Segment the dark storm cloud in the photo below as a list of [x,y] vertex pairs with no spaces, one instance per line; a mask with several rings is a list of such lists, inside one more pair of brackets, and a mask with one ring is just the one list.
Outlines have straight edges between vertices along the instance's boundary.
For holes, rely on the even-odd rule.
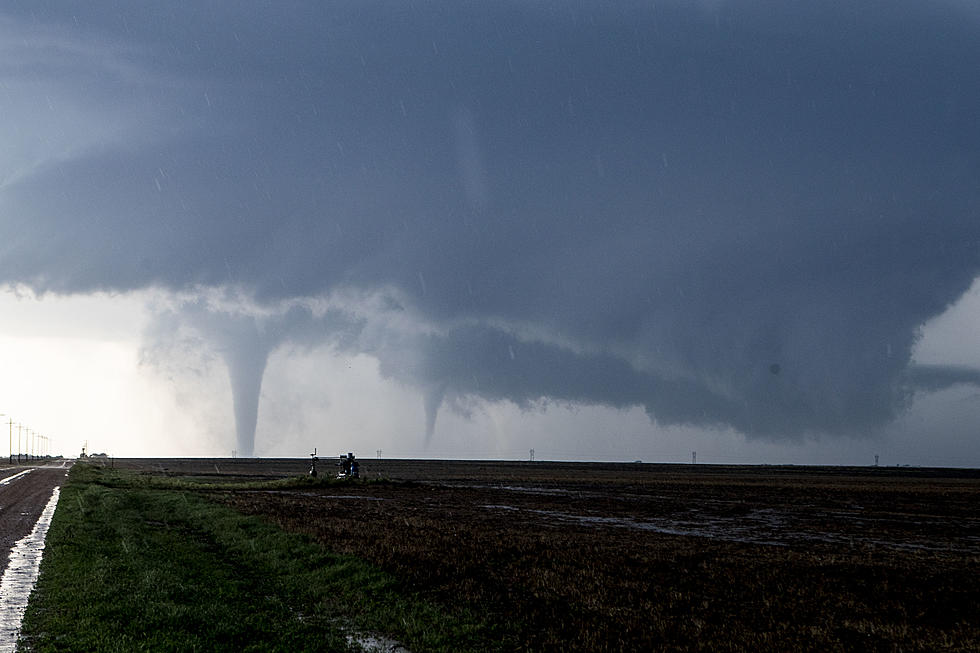
[[344,350],[356,349],[354,341],[364,330],[364,322],[345,312],[334,309],[313,311],[309,306],[296,304],[278,307],[275,311],[257,310],[241,297],[214,292],[190,299],[184,298],[155,307],[154,318],[145,332],[141,362],[159,366],[161,356],[169,356],[181,349],[206,350],[222,359],[228,371],[232,393],[238,455],[251,458],[253,451],[260,393],[265,370],[271,350],[284,345],[305,348],[327,341]]
[[916,365],[911,368],[911,377],[916,388],[927,391],[942,389],[954,385],[959,384],[980,386],[980,370],[963,366],[947,365]]
[[888,422],[910,398],[909,361],[920,325],[960,297],[980,271],[980,136],[973,123],[980,110],[980,24],[973,13],[949,3],[593,2],[187,3],[187,7],[148,7],[125,3],[33,3],[30,16],[8,9],[0,28],[7,137],[23,132],[16,155],[0,156],[0,280],[69,294],[100,289],[232,287],[264,305],[346,291],[394,298],[373,319],[382,331],[412,315],[426,333],[386,340],[355,330],[345,343],[380,357],[382,373],[425,388],[431,421],[444,396],[642,406],[659,422],[725,424],[759,436],[861,431]]

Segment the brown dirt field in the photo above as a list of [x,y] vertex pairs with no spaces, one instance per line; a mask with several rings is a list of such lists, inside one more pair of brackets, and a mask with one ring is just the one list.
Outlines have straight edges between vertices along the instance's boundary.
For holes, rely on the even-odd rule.
[[[980,650],[980,471],[888,468],[730,467],[675,465],[364,460],[362,470],[368,478],[391,479],[296,491],[221,493],[221,500],[246,513],[263,515],[291,530],[307,533],[332,550],[355,554],[388,570],[408,586],[445,605],[474,608],[514,632],[510,647],[534,650],[881,650]],[[204,474],[209,463],[170,463],[167,474]],[[264,470],[302,472],[305,461],[270,461]],[[217,463],[221,474],[246,474],[246,463]]]

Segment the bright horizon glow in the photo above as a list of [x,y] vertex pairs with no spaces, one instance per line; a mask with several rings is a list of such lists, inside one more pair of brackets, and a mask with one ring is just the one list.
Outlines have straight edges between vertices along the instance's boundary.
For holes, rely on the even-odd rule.
[[[423,400],[416,390],[380,376],[377,360],[367,355],[340,356],[323,346],[307,351],[279,348],[270,357],[260,401],[256,445],[257,457],[306,457],[315,446],[322,455],[351,450],[364,459],[375,458],[378,448],[386,458],[527,459],[533,447],[536,460],[689,463],[695,450],[700,464],[768,464],[867,465],[879,453],[881,465],[980,467],[980,460],[973,451],[971,425],[980,422],[980,392],[964,385],[919,397],[911,410],[881,433],[862,438],[829,437],[786,441],[753,440],[729,429],[657,426],[640,408],[620,410],[598,406],[550,406],[525,411],[507,402],[473,402],[467,415],[444,409],[431,442],[425,444]],[[0,293],[0,400],[4,431],[10,418],[23,425],[51,439],[51,453],[76,457],[87,440],[90,453],[104,452],[117,457],[231,457],[235,439],[229,384],[224,364],[205,352],[162,370],[141,360],[142,334],[152,293],[34,298],[9,292]],[[918,362],[975,364],[974,359],[949,361],[950,352],[979,351],[973,327],[980,312],[980,281],[956,305],[924,327],[917,353]],[[0,454],[7,449],[0,436]]]

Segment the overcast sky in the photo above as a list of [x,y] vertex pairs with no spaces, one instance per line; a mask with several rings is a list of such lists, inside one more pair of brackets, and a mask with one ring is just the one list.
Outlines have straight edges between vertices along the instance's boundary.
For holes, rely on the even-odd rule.
[[980,465],[980,285],[980,83],[980,12],[969,2],[563,1],[196,2],[159,4],[97,1],[8,3],[0,12],[0,279],[0,411],[75,449],[83,442],[124,455],[304,455],[313,447],[424,456],[538,458],[688,460],[693,449],[704,462],[858,463]]

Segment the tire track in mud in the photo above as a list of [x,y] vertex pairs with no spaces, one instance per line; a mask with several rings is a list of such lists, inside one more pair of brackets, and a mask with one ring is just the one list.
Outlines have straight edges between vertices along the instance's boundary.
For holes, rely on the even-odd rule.
[[[24,469],[10,468],[0,471],[0,558],[4,571],[4,577],[11,566],[11,555],[17,544],[28,539],[32,534],[43,539],[43,534],[37,534],[36,527],[47,508],[48,521],[53,512],[55,500],[54,491],[63,484],[69,467],[62,462],[62,466],[37,467]],[[22,609],[14,625],[4,623],[0,637],[0,650],[15,650]],[[13,590],[5,590],[0,599],[0,605],[22,600],[26,607],[26,597],[7,596]],[[28,546],[38,549],[38,543],[31,541]]]
[[[67,467],[40,467],[27,469],[10,468],[6,470],[0,470],[0,564],[6,569],[10,550],[15,543],[30,533],[42,512],[55,486],[63,484],[67,471]],[[10,481],[4,485],[4,480]]]

